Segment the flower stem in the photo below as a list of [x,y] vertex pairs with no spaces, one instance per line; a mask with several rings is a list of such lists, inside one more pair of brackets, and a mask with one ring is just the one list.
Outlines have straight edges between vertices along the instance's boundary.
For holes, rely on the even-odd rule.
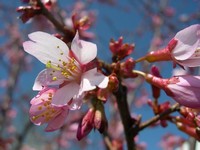
[[137,70],[136,70],[131,71],[134,73],[142,76],[145,77],[147,74],[141,71]]
[[155,116],[149,120],[141,124],[138,129],[138,132],[155,123],[161,119],[162,118],[174,112],[179,110],[180,106],[178,103],[174,104],[173,106],[162,113]]
[[135,63],[137,63],[145,60],[146,59],[145,55],[144,57],[140,57],[139,59],[135,60]]
[[39,6],[41,9],[42,16],[43,14],[56,28],[56,29],[64,34],[66,39],[70,41],[72,40],[75,34],[75,32],[69,29],[65,26],[61,25],[63,24],[61,23],[49,12],[41,1],[42,0],[37,0],[37,2]]

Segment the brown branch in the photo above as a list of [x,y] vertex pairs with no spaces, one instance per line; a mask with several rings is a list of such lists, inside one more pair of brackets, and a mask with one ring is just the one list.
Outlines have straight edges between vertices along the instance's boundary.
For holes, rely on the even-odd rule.
[[127,88],[124,86],[120,84],[119,86],[119,90],[115,93],[114,93],[116,97],[118,107],[121,118],[123,125],[126,139],[127,145],[128,150],[132,150],[136,149],[136,148],[133,137],[134,137],[134,133],[132,129],[133,124],[136,122],[131,116],[130,113],[127,101]]
[[138,127],[137,132],[137,133],[142,130],[151,125],[155,123],[161,119],[174,112],[179,110],[180,106],[178,103],[174,104],[173,106],[162,113],[155,116],[149,120],[143,123]]
[[17,138],[18,142],[15,148],[16,150],[20,150],[22,147],[24,143],[24,141],[26,138],[26,137],[28,134],[30,130],[33,126],[33,123],[29,121],[28,121],[25,126],[23,132],[21,134],[17,135]]
[[41,14],[45,16],[55,27],[58,31],[62,32],[65,36],[66,40],[71,41],[72,41],[73,37],[74,39],[75,31],[69,29],[61,23],[49,12],[41,1],[42,0],[37,0],[37,3],[41,10]]

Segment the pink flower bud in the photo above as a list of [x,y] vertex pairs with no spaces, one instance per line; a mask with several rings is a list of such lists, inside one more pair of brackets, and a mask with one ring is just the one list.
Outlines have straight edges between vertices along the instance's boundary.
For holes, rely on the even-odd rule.
[[107,127],[107,120],[105,115],[104,108],[103,104],[99,102],[96,106],[96,109],[94,117],[94,127],[99,130],[100,133],[103,133],[105,129],[106,131]]
[[110,75],[109,78],[108,87],[107,87],[111,92],[116,91],[117,91],[119,86],[119,82],[117,77],[115,73],[114,73]]
[[186,126],[185,124],[178,122],[177,125],[178,128],[182,131],[193,137],[198,140],[200,140],[199,133],[199,128],[197,127],[198,128]]
[[121,71],[120,71],[123,76],[127,78],[131,78],[132,77],[133,78],[137,76],[137,75],[132,72],[132,71],[135,66],[135,62],[132,58],[128,58],[126,61],[120,64],[121,66],[120,67]]
[[200,86],[200,76],[194,76],[186,75],[173,77],[168,79],[164,79],[156,77],[152,75],[148,74],[146,77],[146,80],[150,83],[159,88],[163,89],[166,93],[167,95],[171,97],[179,103],[185,106],[192,108],[199,108],[200,106],[200,94],[199,90]]
[[134,49],[135,45],[133,44],[129,44],[127,43],[123,44],[123,37],[121,37],[117,40],[119,41],[113,41],[115,40],[111,39],[109,46],[110,49],[113,54],[113,59],[120,60],[124,59],[125,57],[131,54]]
[[85,137],[85,136],[89,134],[93,127],[93,122],[95,111],[95,109],[94,108],[90,108],[86,114],[81,121],[78,127],[77,134],[77,139],[80,140]]

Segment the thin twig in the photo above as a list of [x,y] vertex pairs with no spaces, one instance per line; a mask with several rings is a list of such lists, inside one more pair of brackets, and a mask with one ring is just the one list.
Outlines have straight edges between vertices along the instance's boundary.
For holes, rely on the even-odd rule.
[[75,31],[69,29],[61,23],[49,12],[41,1],[42,0],[37,0],[37,3],[38,5],[41,9],[41,14],[45,16],[56,28],[56,29],[64,34],[66,39],[70,41],[72,41],[73,38],[75,34]]
[[137,131],[138,132],[155,123],[164,117],[165,117],[170,114],[174,112],[179,110],[180,105],[177,103],[173,105],[173,106],[162,113],[155,116],[149,120],[145,122],[140,125]]

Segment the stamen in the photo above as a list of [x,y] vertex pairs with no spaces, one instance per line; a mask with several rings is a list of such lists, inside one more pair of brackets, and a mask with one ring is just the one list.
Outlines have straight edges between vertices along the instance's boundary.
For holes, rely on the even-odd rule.
[[61,69],[58,64],[57,68],[56,66],[51,64],[51,61],[48,61],[46,65],[47,68],[51,68],[56,70],[58,71],[62,70]]
[[56,79],[58,78],[54,76],[52,79],[54,81],[58,80]]

